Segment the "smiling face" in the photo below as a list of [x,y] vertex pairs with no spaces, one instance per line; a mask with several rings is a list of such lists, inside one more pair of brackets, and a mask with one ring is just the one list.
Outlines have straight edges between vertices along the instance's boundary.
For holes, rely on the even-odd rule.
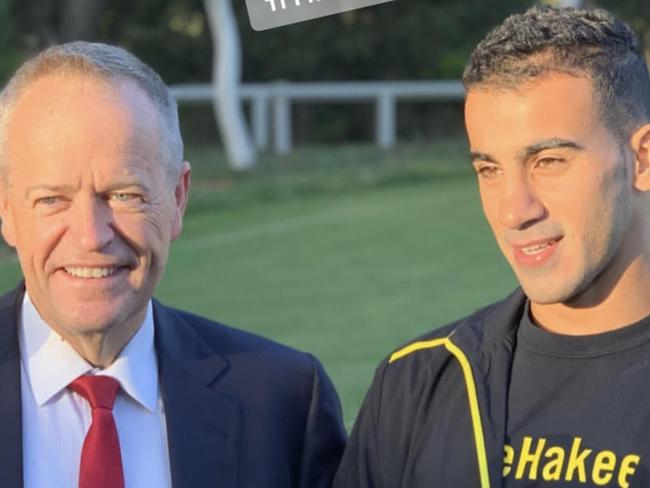
[[121,81],[111,83],[82,75],[49,75],[32,83],[18,100],[9,122],[4,150],[7,180],[0,193],[2,228],[5,239],[16,248],[28,292],[37,309],[46,322],[74,347],[79,337],[112,335],[118,343],[127,341],[144,319],[146,305],[163,273],[167,260],[170,241],[179,236],[189,181],[189,166],[185,166],[178,180],[172,182],[161,158],[160,120],[155,107],[147,95],[131,82]]
[[474,166],[478,174],[480,195],[484,212],[500,247],[529,298],[539,304],[570,303],[586,293],[606,293],[632,258],[640,253],[639,247],[644,241],[638,234],[641,207],[633,196],[633,159],[600,120],[591,81],[557,73],[514,91],[485,87],[470,88],[466,102],[465,117]]

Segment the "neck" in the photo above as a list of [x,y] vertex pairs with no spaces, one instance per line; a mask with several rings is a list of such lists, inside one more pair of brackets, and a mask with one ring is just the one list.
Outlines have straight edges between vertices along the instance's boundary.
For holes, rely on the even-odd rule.
[[95,367],[103,369],[111,365],[117,358],[123,349],[143,324],[146,317],[147,307],[145,307],[128,321],[118,324],[113,324],[105,326],[99,331],[90,331],[72,334],[69,331],[53,329],[58,332],[62,339],[69,343],[72,348],[83,358],[88,362]]
[[112,334],[91,334],[87,336],[70,338],[68,341],[78,354],[95,367],[102,369],[106,368],[112,364],[137,330],[137,327],[129,327],[120,333]]
[[[595,286],[581,293],[567,302],[550,304],[531,303],[531,312],[533,320],[541,327],[555,333],[570,335],[585,335],[602,333],[618,329],[637,322],[650,315],[650,259],[646,256],[640,255],[617,277],[614,283],[608,286],[606,292]],[[600,281],[607,283],[607,277],[601,277]]]

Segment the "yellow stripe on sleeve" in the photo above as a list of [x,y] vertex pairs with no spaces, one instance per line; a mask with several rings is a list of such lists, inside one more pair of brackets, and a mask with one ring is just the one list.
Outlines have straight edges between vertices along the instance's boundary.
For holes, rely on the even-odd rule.
[[488,467],[484,436],[475,382],[473,376],[470,364],[465,354],[448,337],[445,343],[446,349],[458,360],[461,366],[465,380],[467,390],[474,435],[479,468],[481,488],[489,488],[490,484]]
[[391,363],[414,352],[418,350],[433,348],[442,345],[444,345],[448,338],[442,338],[426,341],[421,341],[412,343],[397,351],[393,353],[390,357],[388,362]]
[[464,379],[467,391],[474,436],[475,446],[477,455],[481,488],[490,488],[490,483],[485,442],[476,387],[471,367],[467,358],[463,351],[451,341],[450,337],[444,338],[415,342],[393,353],[390,357],[388,363],[392,363],[410,354],[419,350],[434,348],[444,345],[448,352],[452,354],[460,364]]

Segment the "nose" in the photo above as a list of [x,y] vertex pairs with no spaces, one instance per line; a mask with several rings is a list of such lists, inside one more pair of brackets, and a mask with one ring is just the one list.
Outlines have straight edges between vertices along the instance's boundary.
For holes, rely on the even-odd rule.
[[508,228],[521,230],[526,228],[540,220],[546,215],[546,211],[545,207],[532,186],[526,175],[518,175],[505,182],[500,200],[499,217],[501,224]]
[[100,251],[106,247],[115,237],[115,232],[113,226],[113,218],[111,210],[102,199],[94,196],[80,198],[74,204],[76,208],[70,225],[72,232],[72,236],[75,241],[75,245],[81,250],[87,252]]

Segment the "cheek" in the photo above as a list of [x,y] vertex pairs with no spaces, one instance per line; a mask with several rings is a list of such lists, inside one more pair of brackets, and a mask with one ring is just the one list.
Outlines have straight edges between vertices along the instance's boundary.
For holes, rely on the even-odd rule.
[[583,254],[597,260],[610,247],[612,242],[617,240],[621,229],[626,227],[630,215],[627,195],[623,186],[623,182],[615,179],[617,175],[604,175],[603,180],[585,180],[583,185],[576,187],[575,191],[569,193],[563,206],[563,215],[559,216],[566,229],[580,244]]
[[54,252],[58,245],[65,230],[65,224],[58,218],[41,217],[28,214],[19,216],[16,222],[15,229],[15,240],[17,248],[20,250],[19,254],[30,255],[32,260],[39,262],[44,261]]
[[498,226],[500,202],[500,194],[498,188],[483,187],[479,186],[479,194],[483,213],[494,234],[498,237],[498,231],[497,233]]
[[599,208],[595,208],[588,217],[594,220],[590,222],[585,222],[585,226],[590,226],[593,234],[592,239],[600,241],[602,246],[610,247],[617,244],[625,235],[632,235],[636,234],[636,229],[631,229],[630,224],[633,218],[633,210],[632,195],[624,186],[623,182],[604,185],[602,192],[603,196],[601,199]]
[[167,206],[160,206],[153,209],[147,214],[146,221],[146,225],[151,239],[158,243],[164,243],[170,241],[171,224],[173,216],[172,215],[172,210]]
[[169,225],[164,217],[164,213],[157,209],[152,209],[145,213],[116,215],[114,219],[116,230],[125,241],[140,254],[158,253],[168,239],[169,230],[168,229]]

